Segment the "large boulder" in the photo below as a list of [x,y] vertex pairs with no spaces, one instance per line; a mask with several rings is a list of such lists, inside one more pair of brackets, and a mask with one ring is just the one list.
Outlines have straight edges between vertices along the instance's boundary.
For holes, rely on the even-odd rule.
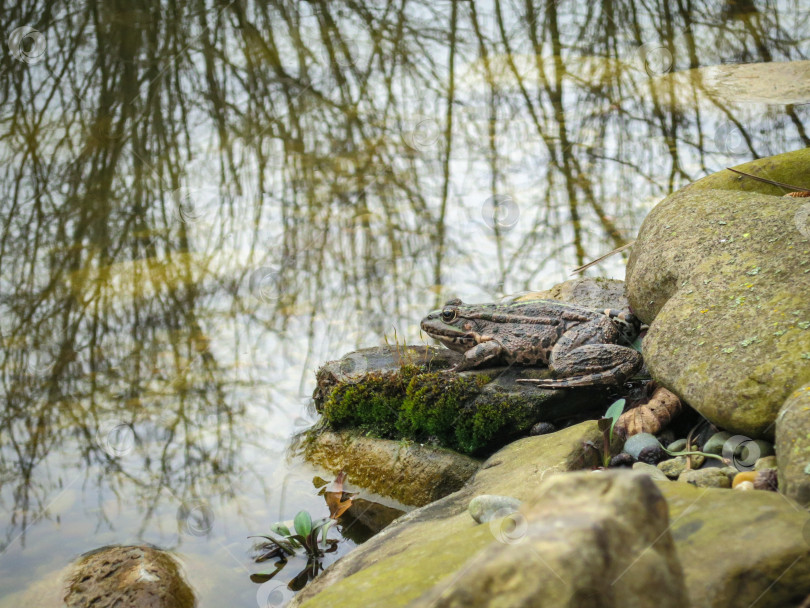
[[512,443],[489,458],[469,483],[459,491],[404,515],[378,534],[333,564],[296,596],[291,606],[305,605],[309,608],[349,605],[386,608],[406,605],[419,597],[444,578],[457,572],[471,556],[490,544],[495,539],[489,524],[476,525],[468,512],[469,501],[477,495],[488,494],[511,496],[520,500],[529,499],[536,491],[541,481],[551,473],[588,468],[596,464],[595,451],[585,447],[585,443],[593,443],[598,448],[601,435],[595,421],[588,421],[552,434],[525,438]]
[[[662,201],[644,221],[627,267],[627,289],[631,307],[651,328],[644,341],[644,359],[652,376],[715,424],[732,431],[755,437],[773,437],[775,417],[786,398],[798,387],[810,382],[810,229],[810,203],[805,199],[778,196],[786,190],[724,171],[696,182]],[[809,149],[741,165],[740,170],[797,185],[805,183],[810,154]]]
[[810,383],[795,391],[780,410],[776,423],[776,448],[778,467],[778,483],[779,491],[806,507],[810,505]]
[[193,592],[184,579],[178,565],[171,555],[158,549],[147,546],[110,546],[98,549],[82,556],[74,566],[70,575],[64,602],[68,608],[114,608],[124,606],[135,608],[191,608],[196,602]]
[[685,605],[695,608],[734,608],[749,606],[760,608],[779,608],[798,607],[810,591],[810,515],[773,491],[741,491],[713,488],[699,488],[687,483],[660,482],[659,486],[668,504],[672,535],[683,570],[691,601]]
[[574,473],[553,476],[545,480],[525,511],[493,523],[496,538],[476,554],[453,576],[447,578],[410,606],[414,608],[482,608],[486,607],[579,608],[586,606],[609,608],[680,608],[688,603],[683,574],[670,533],[667,504],[649,476],[627,471],[614,471],[602,474]]

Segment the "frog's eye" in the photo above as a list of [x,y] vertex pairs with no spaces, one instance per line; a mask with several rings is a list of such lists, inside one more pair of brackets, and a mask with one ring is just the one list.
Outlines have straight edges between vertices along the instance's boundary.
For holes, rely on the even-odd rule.
[[454,320],[457,316],[457,310],[452,308],[447,308],[442,311],[441,316],[442,321],[448,323]]

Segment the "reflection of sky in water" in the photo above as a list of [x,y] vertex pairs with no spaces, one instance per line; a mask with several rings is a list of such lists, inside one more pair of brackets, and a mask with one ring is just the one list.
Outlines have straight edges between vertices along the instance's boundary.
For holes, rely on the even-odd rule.
[[[4,535],[0,557],[0,606],[21,606],[23,593],[46,594],[37,605],[56,605],[55,573],[76,555],[105,544],[149,542],[178,551],[202,606],[254,605],[257,588],[248,574],[273,569],[250,562],[246,537],[304,508],[322,516],[327,508],[311,482],[317,470],[284,456],[290,436],[315,421],[308,408],[317,366],[354,348],[398,340],[419,343],[419,319],[451,295],[473,302],[555,285],[575,266],[632,239],[648,210],[667,193],[710,172],[754,158],[806,146],[807,107],[801,90],[777,83],[767,95],[720,68],[686,71],[699,66],[802,59],[807,53],[808,9],[784,2],[747,16],[700,4],[688,18],[644,13],[617,2],[586,14],[573,3],[556,3],[559,45],[548,29],[553,14],[537,7],[538,59],[526,16],[502,5],[502,24],[490,3],[458,4],[451,125],[448,129],[450,13],[448,8],[411,2],[399,25],[396,15],[327,6],[336,25],[324,31],[324,13],[302,1],[283,20],[247,10],[254,27],[235,28],[236,13],[220,7],[205,12],[208,28],[186,15],[155,27],[160,51],[126,37],[133,26],[151,29],[147,8],[105,17],[112,40],[61,18],[43,29],[48,43],[42,62],[28,64],[6,55],[2,65],[17,88],[5,116],[16,128],[1,144],[0,328],[3,344],[0,385],[5,405],[0,433],[0,494]],[[616,255],[590,274],[622,278],[625,261]],[[672,30],[669,43],[655,32]],[[300,23],[299,41],[289,34]]]

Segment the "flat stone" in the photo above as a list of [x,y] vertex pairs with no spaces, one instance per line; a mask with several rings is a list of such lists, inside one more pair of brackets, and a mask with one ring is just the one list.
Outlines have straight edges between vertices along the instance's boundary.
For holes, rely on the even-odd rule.
[[422,506],[458,490],[480,467],[481,461],[447,449],[406,442],[366,437],[356,431],[333,431],[323,429],[306,435],[297,446],[307,461],[325,468],[336,475],[341,469],[347,472],[352,483],[375,493],[393,498],[405,505]]

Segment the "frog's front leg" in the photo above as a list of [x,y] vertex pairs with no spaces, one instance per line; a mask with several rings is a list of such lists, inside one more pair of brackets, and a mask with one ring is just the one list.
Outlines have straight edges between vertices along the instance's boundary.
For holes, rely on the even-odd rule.
[[479,343],[475,346],[464,353],[464,359],[448,371],[457,372],[476,367],[487,361],[502,355],[502,345],[498,342],[494,340],[487,340]]
[[643,357],[634,349],[616,344],[621,338],[621,332],[609,318],[605,316],[585,324],[576,326],[561,336],[552,350],[549,361],[549,368],[555,373],[556,379],[536,380],[521,380],[545,388],[562,388],[601,385],[620,385],[640,369],[643,363]]

